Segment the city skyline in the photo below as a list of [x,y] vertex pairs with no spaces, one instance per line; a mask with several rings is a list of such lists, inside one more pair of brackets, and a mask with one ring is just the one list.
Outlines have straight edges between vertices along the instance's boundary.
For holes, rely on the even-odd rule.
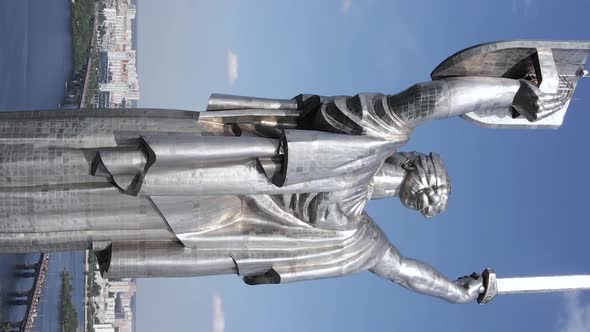
[[136,286],[135,279],[127,278],[110,280],[101,277],[100,272],[96,269],[93,276],[100,287],[100,293],[91,299],[96,305],[96,321],[93,325],[95,331],[112,332],[133,332],[135,319],[134,308],[134,304],[136,293]]
[[105,7],[102,11],[104,18],[102,26],[105,30],[105,34],[101,34],[100,47],[101,56],[105,59],[98,70],[106,73],[101,76],[95,103],[95,107],[118,107],[123,104],[128,107],[135,105],[139,99],[139,81],[136,63],[136,52],[133,31],[134,23],[137,13],[136,6],[132,0],[119,1],[111,0],[104,0]]

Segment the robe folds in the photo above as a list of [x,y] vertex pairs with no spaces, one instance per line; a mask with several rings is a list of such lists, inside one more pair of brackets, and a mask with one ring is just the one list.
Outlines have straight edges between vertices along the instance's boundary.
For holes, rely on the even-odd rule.
[[204,112],[142,109],[113,110],[108,109],[8,112],[0,114],[0,252],[13,252],[94,249],[104,273],[109,277],[184,276],[237,273],[249,284],[286,282],[344,275],[372,267],[390,246],[386,236],[363,210],[372,190],[372,179],[385,160],[408,140],[409,131],[397,117],[376,106],[383,98],[382,94],[320,100],[321,107],[312,112],[299,107],[311,96],[300,96],[291,103],[279,103],[279,108],[238,102]]

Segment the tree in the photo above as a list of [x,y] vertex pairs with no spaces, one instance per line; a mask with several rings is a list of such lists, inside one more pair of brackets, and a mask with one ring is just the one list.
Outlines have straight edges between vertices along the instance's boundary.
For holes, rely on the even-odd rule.
[[72,302],[72,292],[71,277],[65,268],[62,273],[62,285],[60,303],[60,317],[62,329],[60,329],[64,332],[76,332],[78,326],[78,322],[77,313]]
[[12,330],[12,325],[8,322],[4,323],[0,326],[0,331],[5,332],[11,332]]

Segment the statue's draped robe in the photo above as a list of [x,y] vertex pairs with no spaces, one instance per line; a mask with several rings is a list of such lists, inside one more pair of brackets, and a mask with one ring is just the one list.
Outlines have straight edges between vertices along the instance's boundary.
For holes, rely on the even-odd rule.
[[[387,107],[384,95],[367,95],[329,99],[312,96],[297,96],[298,109],[237,109],[209,111],[201,113],[170,110],[71,110],[1,113],[0,119],[0,252],[86,249],[94,246],[106,276],[189,276],[238,272],[248,283],[283,282],[342,275],[371,268],[387,249],[390,244],[379,228],[362,210],[371,194],[373,176],[385,159],[407,140],[410,131]],[[305,107],[314,102],[322,106],[311,111]]]

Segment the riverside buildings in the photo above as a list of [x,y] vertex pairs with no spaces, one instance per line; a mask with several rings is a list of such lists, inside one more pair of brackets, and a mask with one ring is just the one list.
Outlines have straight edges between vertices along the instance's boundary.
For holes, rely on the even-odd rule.
[[[102,287],[99,295],[92,298],[92,302],[96,305],[96,313],[94,325],[95,331],[106,331],[129,332],[133,332],[134,312],[134,299],[136,292],[136,287],[135,280],[128,278],[113,280],[106,279],[101,278],[100,273],[96,271],[94,277],[97,283]],[[98,325],[101,329],[96,329]]]
[[131,0],[110,0],[103,3],[107,6],[101,11],[104,18],[101,27],[105,32],[101,39],[100,44],[101,57],[107,58],[105,62],[100,64],[99,70],[101,73],[99,83],[99,91],[95,95],[94,106],[104,108],[132,107],[139,98],[139,83],[136,62],[136,52],[133,48],[133,21],[135,20],[137,11],[135,6]]

